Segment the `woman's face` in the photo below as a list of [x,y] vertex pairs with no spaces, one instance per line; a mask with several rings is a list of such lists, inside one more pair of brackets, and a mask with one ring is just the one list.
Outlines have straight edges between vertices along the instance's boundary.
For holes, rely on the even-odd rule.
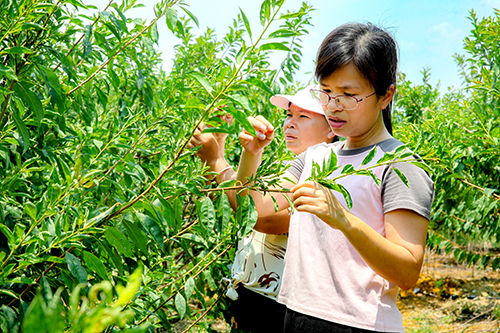
[[324,115],[303,109],[292,103],[289,108],[283,127],[287,148],[295,154],[299,154],[305,151],[309,147],[324,142],[328,142],[333,138],[333,134],[327,135],[332,132]]
[[346,137],[347,141],[347,148],[356,148],[374,144],[390,137],[384,125],[382,111],[392,99],[394,92],[394,88],[392,85],[386,95],[382,97],[375,95],[365,98],[375,91],[370,82],[366,80],[351,62],[343,67],[339,68],[328,77],[320,82],[320,88],[331,96],[344,95],[351,96],[364,100],[359,102],[357,107],[353,110],[344,110],[338,107],[333,99],[329,104],[323,107],[331,127],[336,135]]

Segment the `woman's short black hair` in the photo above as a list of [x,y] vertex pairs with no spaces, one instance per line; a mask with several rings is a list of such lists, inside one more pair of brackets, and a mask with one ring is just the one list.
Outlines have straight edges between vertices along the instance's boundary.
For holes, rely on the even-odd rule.
[[[397,45],[393,37],[386,31],[370,23],[350,23],[338,27],[329,34],[322,43],[318,51],[315,74],[317,80],[320,81],[327,78],[336,70],[352,62],[360,72],[371,84],[374,88],[377,95],[381,96],[385,95],[391,85],[396,85],[397,75]],[[392,134],[391,113],[392,101],[383,111],[384,123],[388,131]]]

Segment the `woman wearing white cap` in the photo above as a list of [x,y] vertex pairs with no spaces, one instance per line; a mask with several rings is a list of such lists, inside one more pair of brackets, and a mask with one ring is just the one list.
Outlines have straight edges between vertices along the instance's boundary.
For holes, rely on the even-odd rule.
[[[263,218],[259,218],[252,233],[240,240],[233,265],[230,285],[226,295],[234,300],[231,305],[231,313],[235,321],[235,327],[253,332],[282,332],[286,307],[276,302],[284,266],[284,257],[288,238],[287,234],[290,218],[287,210],[282,212]],[[323,110],[319,103],[311,97],[310,86],[292,95],[276,95],[271,98],[271,104],[287,110],[283,128],[287,148],[295,154],[303,153],[308,147],[321,143],[334,141],[334,135],[325,118]],[[196,134],[191,142],[192,146],[202,146],[197,154],[210,167],[210,171],[218,173],[215,180],[221,182],[235,178],[236,173],[223,158],[225,137],[216,137],[210,133]],[[229,195],[230,200],[234,200],[234,196]]]

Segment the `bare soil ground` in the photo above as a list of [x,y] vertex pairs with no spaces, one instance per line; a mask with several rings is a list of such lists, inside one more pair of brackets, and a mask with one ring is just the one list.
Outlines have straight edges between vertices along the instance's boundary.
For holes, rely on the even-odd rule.
[[403,315],[403,322],[407,333],[426,332],[500,332],[500,271],[484,270],[474,266],[468,266],[464,264],[458,264],[452,255],[441,254],[427,251],[425,260],[420,279],[415,287],[408,291],[401,291],[398,302],[398,306]]

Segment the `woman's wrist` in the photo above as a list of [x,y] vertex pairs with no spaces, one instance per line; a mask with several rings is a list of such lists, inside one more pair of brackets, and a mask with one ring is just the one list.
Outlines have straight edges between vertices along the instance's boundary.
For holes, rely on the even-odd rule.
[[232,169],[232,166],[224,159],[218,159],[216,163],[213,168],[213,171],[217,173],[214,178],[215,181],[219,183],[224,181],[225,179],[224,174],[226,174],[228,170]]

